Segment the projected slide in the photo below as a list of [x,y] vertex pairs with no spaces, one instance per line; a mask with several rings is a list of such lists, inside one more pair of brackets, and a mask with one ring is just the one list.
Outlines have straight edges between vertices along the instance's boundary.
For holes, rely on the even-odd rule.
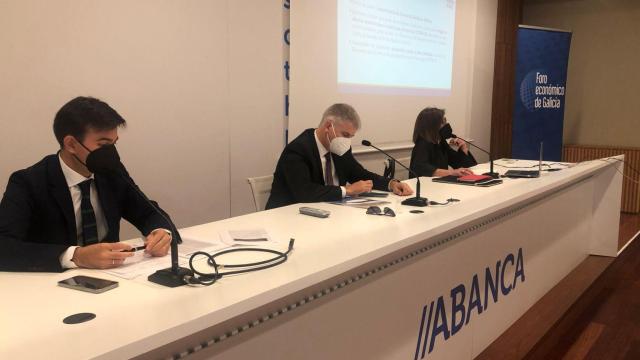
[[455,15],[455,0],[337,0],[338,49],[338,87],[341,92],[392,93],[415,95],[449,95],[451,88]]

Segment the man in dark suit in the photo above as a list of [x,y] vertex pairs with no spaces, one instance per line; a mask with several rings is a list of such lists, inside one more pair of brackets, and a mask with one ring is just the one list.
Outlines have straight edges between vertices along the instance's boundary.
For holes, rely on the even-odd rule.
[[409,195],[414,192],[408,185],[397,180],[390,180],[364,169],[352,155],[350,140],[360,127],[360,118],[354,108],[347,104],[334,104],[325,111],[317,129],[307,129],[285,147],[277,164],[270,196],[265,209],[269,209],[297,203],[338,201],[347,196],[353,196],[373,190],[391,191],[399,195]]
[[57,113],[54,122],[54,132],[61,148],[57,154],[47,156],[31,167],[12,173],[0,206],[0,271],[43,271],[58,272],[74,267],[97,268],[110,268],[120,266],[128,256],[132,256],[131,246],[119,242],[119,222],[122,217],[135,226],[146,236],[145,251],[154,256],[163,256],[168,253],[171,240],[171,226],[117,174],[91,174],[86,165],[90,153],[102,147],[115,144],[118,139],[118,128],[126,125],[125,120],[107,104],[95,98],[78,97],[65,104]]

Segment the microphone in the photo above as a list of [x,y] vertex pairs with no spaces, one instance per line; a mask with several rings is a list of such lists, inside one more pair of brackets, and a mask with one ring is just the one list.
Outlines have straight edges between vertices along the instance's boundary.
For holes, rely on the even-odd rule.
[[106,145],[91,152],[86,160],[86,166],[91,173],[117,174],[158,214],[169,224],[172,233],[171,246],[171,267],[156,271],[155,273],[148,276],[148,280],[157,284],[169,287],[177,287],[187,284],[184,280],[185,276],[193,276],[193,270],[179,266],[178,257],[178,243],[181,239],[177,228],[167,215],[139,189],[128,175],[124,166],[120,161],[120,157],[114,145]]
[[414,206],[419,207],[424,207],[428,205],[428,199],[426,198],[420,197],[420,178],[416,173],[393,157],[381,149],[373,145],[370,141],[366,140],[362,140],[361,144],[368,147],[372,147],[385,155],[393,160],[407,170],[416,177],[416,193],[415,197],[409,198],[401,202],[402,205]]
[[135,190],[137,194],[159,214],[169,225],[172,233],[171,242],[171,267],[159,270],[148,276],[148,280],[157,284],[169,287],[176,287],[186,285],[185,276],[192,276],[194,275],[192,270],[179,266],[178,257],[178,243],[181,242],[181,237],[175,225],[168,216],[137,187],[126,173],[120,172],[121,177],[128,183],[131,188]]
[[497,180],[500,176],[498,172],[494,172],[494,165],[492,153],[458,136],[454,134],[451,134],[451,137],[460,139],[464,141],[468,144],[472,146],[489,155],[490,163],[490,171],[482,174],[483,175],[489,176]]

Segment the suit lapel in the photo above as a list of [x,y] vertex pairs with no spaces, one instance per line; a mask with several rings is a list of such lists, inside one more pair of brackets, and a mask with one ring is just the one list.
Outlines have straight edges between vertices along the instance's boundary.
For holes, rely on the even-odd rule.
[[316,177],[313,182],[318,181],[326,186],[323,174],[322,163],[320,156],[319,150],[318,149],[318,145],[315,138],[315,129],[309,129],[308,135],[310,139],[309,143],[311,148],[314,169],[313,173]]
[[64,217],[67,228],[69,239],[71,243],[77,243],[77,229],[75,221],[75,215],[70,192],[61,168],[58,156],[52,156],[48,162],[48,180],[51,191]]

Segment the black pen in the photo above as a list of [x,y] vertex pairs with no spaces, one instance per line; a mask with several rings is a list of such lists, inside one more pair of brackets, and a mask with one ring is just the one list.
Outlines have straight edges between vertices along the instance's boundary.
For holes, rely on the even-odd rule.
[[145,250],[146,246],[147,245],[141,245],[143,246],[132,247],[131,249],[127,250],[123,250],[120,252],[134,252],[138,251]]

